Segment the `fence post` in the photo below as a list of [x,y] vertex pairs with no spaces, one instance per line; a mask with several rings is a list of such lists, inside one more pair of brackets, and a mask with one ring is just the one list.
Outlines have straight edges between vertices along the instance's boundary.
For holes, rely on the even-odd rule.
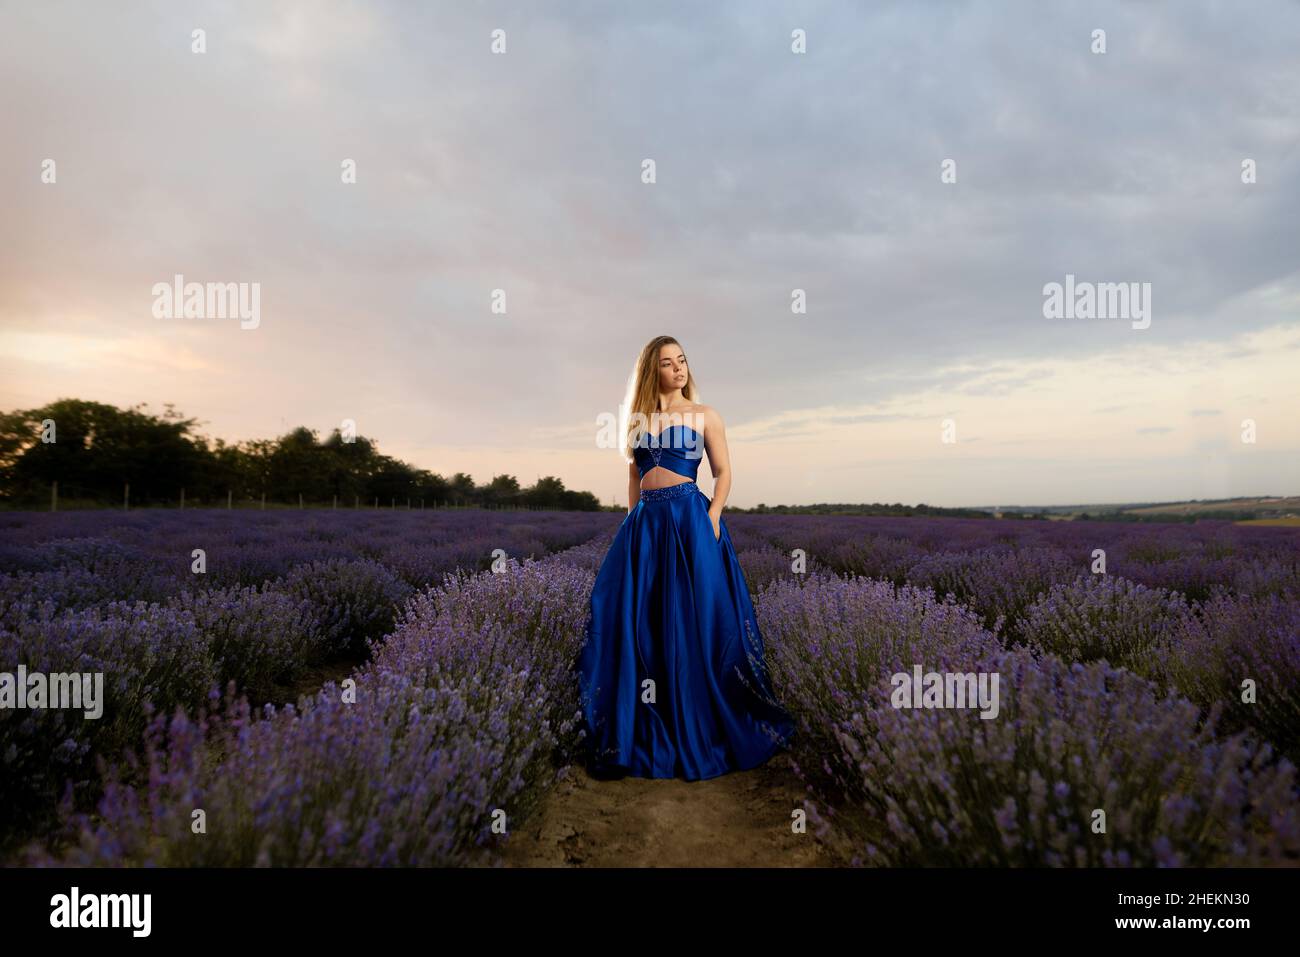
[[183,510],[185,506],[185,490],[183,486],[180,490],[180,503],[179,507]]
[[337,495],[333,495],[333,501],[332,508],[336,510],[337,509],[338,497]]
[[229,511],[232,507],[233,490],[228,490],[228,496],[227,507]]
[[299,509],[303,509],[303,494],[300,492],[298,496],[299,500]]
[[129,510],[129,482],[124,483],[124,510]]
[[265,502],[266,496],[264,490],[261,494],[261,509],[264,510],[265,508]]
[[51,511],[57,511],[58,487],[58,483],[56,479],[52,484],[51,505]]

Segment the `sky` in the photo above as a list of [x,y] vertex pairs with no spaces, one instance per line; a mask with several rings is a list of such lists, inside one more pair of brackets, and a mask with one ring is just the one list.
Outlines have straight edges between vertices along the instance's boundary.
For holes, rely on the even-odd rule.
[[[732,468],[731,505],[893,501],[952,506],[1161,501],[1300,493],[1300,80],[1300,4],[1134,3],[455,2],[358,4],[323,2],[0,3],[0,409],[33,408],[64,396],[160,410],[169,401],[214,439],[267,439],[304,424],[323,437],[347,419],[388,454],[445,475],[546,477],[626,505],[627,463],[599,441],[602,417],[617,415],[638,350],[656,334],[679,338],[704,401],[722,415]],[[185,282],[256,285],[257,317],[188,314],[159,300],[178,274]],[[1130,283],[1149,314],[1051,315],[1047,287]]]

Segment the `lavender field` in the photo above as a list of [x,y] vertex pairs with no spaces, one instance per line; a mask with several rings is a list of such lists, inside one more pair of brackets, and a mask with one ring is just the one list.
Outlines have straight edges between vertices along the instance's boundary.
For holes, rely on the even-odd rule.
[[[592,582],[623,513],[439,511],[154,511],[0,514],[0,672],[103,672],[103,716],[40,708],[0,710],[0,843],[9,864],[324,866],[490,864],[582,755],[577,686],[569,667],[581,643]],[[799,724],[792,754],[813,834],[834,858],[850,865],[1145,866],[1297,864],[1300,853],[1300,531],[1209,522],[1189,526],[943,519],[727,515],[752,590],[775,690]],[[891,675],[923,671],[997,674],[1002,694],[995,717],[970,709],[893,707]]]

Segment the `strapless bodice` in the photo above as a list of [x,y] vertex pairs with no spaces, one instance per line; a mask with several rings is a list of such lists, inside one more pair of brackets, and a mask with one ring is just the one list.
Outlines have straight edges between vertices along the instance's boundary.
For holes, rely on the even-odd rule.
[[703,436],[695,430],[685,425],[672,425],[657,435],[642,434],[633,453],[641,478],[651,469],[658,466],[695,481],[704,450]]

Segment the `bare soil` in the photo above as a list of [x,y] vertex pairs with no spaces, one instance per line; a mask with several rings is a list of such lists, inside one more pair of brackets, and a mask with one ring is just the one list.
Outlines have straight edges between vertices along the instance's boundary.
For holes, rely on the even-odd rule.
[[762,766],[701,781],[626,777],[615,780],[594,779],[581,765],[572,766],[531,819],[498,847],[505,867],[813,867],[838,865],[811,833],[793,833],[793,813],[803,808],[803,787],[791,768],[788,752],[779,752]]

